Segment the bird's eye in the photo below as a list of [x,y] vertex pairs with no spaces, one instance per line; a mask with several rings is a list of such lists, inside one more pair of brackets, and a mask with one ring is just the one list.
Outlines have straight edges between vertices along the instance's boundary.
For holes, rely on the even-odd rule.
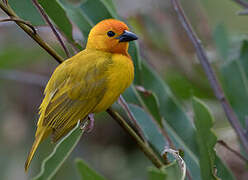
[[108,31],[107,34],[109,37],[112,37],[116,34],[112,31]]

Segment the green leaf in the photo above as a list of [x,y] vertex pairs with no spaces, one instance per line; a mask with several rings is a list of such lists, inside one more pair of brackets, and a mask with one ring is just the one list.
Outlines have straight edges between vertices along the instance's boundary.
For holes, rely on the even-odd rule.
[[235,179],[232,173],[231,174],[231,170],[224,164],[223,163],[219,157],[217,156],[215,160],[215,163],[217,171],[217,176],[221,178],[221,180],[235,180]]
[[33,180],[49,180],[54,176],[65,161],[71,153],[79,141],[83,133],[78,124],[75,128],[60,141],[55,147],[52,153],[43,161],[41,170],[39,174],[35,177],[34,176]]
[[65,10],[67,15],[78,27],[82,33],[85,38],[87,38],[88,34],[89,34],[90,30],[94,25],[93,21],[91,21],[89,17],[85,14],[79,6],[71,5],[73,4],[69,3],[65,0],[59,0],[59,1],[61,5],[64,9]]
[[197,139],[199,150],[199,155],[200,153],[199,159],[201,171],[201,175],[203,180],[214,180],[218,179],[214,174],[215,163],[216,153],[214,149],[215,146],[217,142],[217,138],[215,134],[212,132],[213,122],[213,118],[207,107],[203,102],[196,98],[193,98],[194,119],[194,121],[196,128]]
[[132,58],[134,64],[135,70],[135,72],[134,83],[138,85],[141,85],[142,79],[141,74],[142,68],[140,55],[139,51],[139,47],[137,41],[133,42],[130,42],[129,45],[129,51],[128,51]]
[[168,145],[167,140],[166,140],[161,131],[159,126],[154,119],[141,108],[135,105],[130,104],[129,107],[136,119],[138,124],[142,130],[145,136],[145,137],[152,146],[156,149],[158,153],[161,153],[166,145],[167,147]]
[[109,18],[113,18],[118,19],[118,16],[116,12],[113,7],[112,1],[110,0],[87,0],[86,2],[82,3],[80,7],[83,11],[94,23],[95,24],[102,20]]
[[245,118],[248,114],[247,112],[248,100],[248,83],[246,73],[246,68],[248,68],[244,63],[241,63],[241,59],[237,59],[239,60],[233,60],[225,64],[221,67],[221,71],[223,87],[226,94],[230,103],[237,115],[239,120],[240,120],[242,126],[245,127]]
[[162,121],[159,109],[159,101],[155,93],[149,91],[145,89],[143,91],[137,90],[139,91],[140,99],[141,97],[144,103],[144,105],[149,112],[155,119],[162,128]]
[[86,162],[85,162],[81,159],[76,159],[75,163],[76,163],[77,168],[81,176],[81,179],[84,180],[107,180],[104,177],[99,174],[94,170],[87,165]]
[[164,166],[160,169],[158,169],[154,167],[149,168],[148,170],[149,180],[181,180],[181,175],[180,177],[181,171],[180,173],[180,168],[177,163],[178,162],[174,161],[173,162],[166,166]]
[[148,179],[151,180],[165,180],[166,178],[166,172],[164,172],[164,170],[153,167],[152,167],[148,169]]
[[214,33],[213,31],[213,35],[217,49],[218,53],[219,52],[223,59],[227,59],[228,55],[229,47],[229,42],[228,33],[226,28],[224,24],[222,23],[220,24],[218,24],[215,28]]
[[38,0],[38,1],[48,15],[53,21],[57,26],[71,42],[74,42],[72,32],[72,25],[66,14],[64,10],[61,6],[59,2],[56,0]]
[[31,0],[10,0],[8,1],[10,5],[20,18],[21,18],[32,23],[32,24],[36,26],[40,25],[44,25],[45,24],[42,18],[39,13],[33,5]]
[[146,80],[143,82],[143,86],[147,89],[153,91],[157,95],[159,102],[159,109],[163,119],[162,123],[166,131],[169,135],[175,145],[177,149],[182,149],[185,154],[184,158],[187,166],[188,166],[190,173],[195,179],[201,179],[200,174],[200,170],[198,156],[196,137],[195,130],[191,122],[173,95],[169,88],[157,74],[156,72],[152,71],[150,67],[142,60],[142,78]]
[[128,103],[134,104],[142,106],[141,103],[143,102],[140,98],[140,97],[133,84],[128,88],[127,88],[123,94],[122,94],[125,99]]

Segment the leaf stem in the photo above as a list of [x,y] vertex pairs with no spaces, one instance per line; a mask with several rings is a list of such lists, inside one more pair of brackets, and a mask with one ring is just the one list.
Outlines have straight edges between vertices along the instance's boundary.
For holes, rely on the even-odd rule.
[[110,107],[107,111],[113,119],[115,119],[119,124],[122,127],[128,132],[137,143],[138,144],[140,148],[144,153],[151,161],[157,168],[161,168],[163,165],[162,161],[161,161],[149,146],[149,145],[144,142],[135,132],[128,124],[123,118],[124,117],[121,117],[119,113],[115,111],[111,108]]
[[55,27],[52,23],[50,19],[47,14],[46,14],[44,10],[37,0],[32,0],[33,3],[38,10],[45,21],[50,27],[52,31],[61,45],[65,52],[68,58],[69,56],[70,58],[70,54],[68,49],[62,39],[62,38],[58,32]]
[[227,99],[225,96],[221,86],[210,64],[200,40],[197,36],[192,27],[186,16],[182,7],[178,0],[171,0],[172,5],[176,12],[182,25],[195,48],[198,58],[206,74],[212,88],[216,97],[220,102],[231,125],[235,131],[244,147],[246,153],[248,154],[248,142],[245,136],[244,131],[237,117]]

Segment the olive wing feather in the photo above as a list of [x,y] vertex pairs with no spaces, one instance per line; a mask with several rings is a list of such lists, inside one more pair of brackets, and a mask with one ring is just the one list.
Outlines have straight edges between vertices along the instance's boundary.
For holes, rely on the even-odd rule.
[[[107,74],[108,65],[111,64],[111,59],[100,60],[92,58],[90,60],[84,61],[82,58],[80,62],[78,59],[72,59],[67,62],[62,63],[55,71],[49,82],[45,90],[45,97],[40,107],[40,119],[38,123],[37,135],[39,132],[39,126],[46,127],[53,130],[53,140],[56,141],[74,127],[78,121],[83,119],[90,113],[91,113],[96,106],[101,100],[106,92],[108,79]],[[72,63],[70,62],[75,61]]]

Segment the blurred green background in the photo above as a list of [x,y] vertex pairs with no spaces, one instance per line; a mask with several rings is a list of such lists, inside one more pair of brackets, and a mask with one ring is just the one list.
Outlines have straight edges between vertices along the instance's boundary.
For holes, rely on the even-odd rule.
[[[24,173],[24,163],[34,137],[37,118],[38,108],[43,96],[44,86],[57,64],[54,60],[21,30],[13,23],[0,23],[0,155],[0,179],[7,180],[25,180],[38,173],[40,169],[41,161],[36,156],[31,164],[32,168],[29,175]],[[239,149],[239,144],[233,131],[230,127],[220,106],[214,96],[203,71],[195,55],[195,51],[181,26],[171,6],[170,1],[158,0],[115,0],[114,2],[121,17],[127,20],[133,31],[138,34],[141,53],[147,59],[149,63],[163,78],[169,85],[173,92],[183,105],[188,114],[192,116],[191,107],[191,96],[196,96],[204,100],[209,106],[214,114],[216,121],[214,130],[220,139],[224,140],[235,149]],[[79,144],[54,179],[80,179],[74,164],[75,157],[82,157],[93,167],[109,179],[124,180],[128,179],[137,180],[146,179],[147,175],[146,168],[151,164],[128,135],[106,113],[97,115],[94,131],[89,134],[84,134]],[[245,39],[248,31],[247,16],[237,16],[237,12],[242,9],[231,0],[182,0],[184,9],[206,49],[213,66],[218,69],[237,56],[241,41]],[[233,171],[237,179],[242,180],[248,179],[248,173],[245,169],[245,163],[217,144],[216,149],[219,155]],[[43,26],[37,26],[39,34],[63,55],[64,54],[49,27]],[[54,146],[48,140],[39,147],[37,154],[41,160],[49,154]],[[75,30],[74,36],[80,44],[85,42],[81,34]],[[30,16],[36,16],[41,20],[35,9],[30,12]],[[20,7],[25,11],[25,1],[23,0]],[[6,18],[5,14],[0,10],[0,18]],[[80,0],[74,0],[75,4]]]

